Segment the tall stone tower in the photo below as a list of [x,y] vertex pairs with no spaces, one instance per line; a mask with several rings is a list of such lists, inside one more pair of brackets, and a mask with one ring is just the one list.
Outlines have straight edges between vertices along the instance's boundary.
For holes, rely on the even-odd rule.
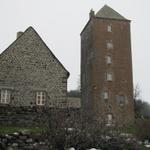
[[114,124],[119,125],[128,125],[134,123],[134,110],[133,91],[132,68],[131,44],[130,33],[130,21],[122,16],[110,7],[106,5],[95,14],[91,9],[90,18],[88,22],[81,33],[81,81],[82,103],[82,109],[83,117],[88,121],[95,120],[101,123],[105,123],[105,125],[110,126]]

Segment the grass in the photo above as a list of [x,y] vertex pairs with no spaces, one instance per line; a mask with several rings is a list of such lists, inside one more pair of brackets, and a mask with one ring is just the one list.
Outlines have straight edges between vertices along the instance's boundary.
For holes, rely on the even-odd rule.
[[141,145],[140,150],[150,150],[150,148],[146,148],[144,145]]
[[133,126],[134,127],[130,127],[122,129],[122,132],[130,134],[136,135],[137,131],[137,128]]
[[33,127],[0,127],[0,134],[11,134],[15,132],[27,131],[32,134],[37,134],[46,132],[46,129],[45,128]]
[[[125,128],[121,130],[121,132],[130,134],[134,135],[137,135],[138,131],[138,128],[135,126],[130,126],[132,127]],[[140,148],[140,150],[150,150],[150,148],[148,148],[143,145],[141,145]]]

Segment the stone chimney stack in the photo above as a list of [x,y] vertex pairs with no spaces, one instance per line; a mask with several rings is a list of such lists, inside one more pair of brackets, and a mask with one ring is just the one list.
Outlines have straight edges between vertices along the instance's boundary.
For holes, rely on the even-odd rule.
[[17,38],[19,38],[23,33],[24,32],[21,31],[17,32]]
[[89,18],[91,18],[95,16],[95,12],[93,10],[92,8],[89,14]]

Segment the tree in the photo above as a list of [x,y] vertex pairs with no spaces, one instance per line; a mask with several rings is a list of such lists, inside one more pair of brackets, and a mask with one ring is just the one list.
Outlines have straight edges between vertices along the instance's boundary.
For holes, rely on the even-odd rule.
[[80,98],[80,91],[76,90],[72,90],[68,92],[68,97],[71,97]]
[[134,102],[135,106],[134,109],[135,107],[135,112],[136,118],[143,118],[144,117],[145,118],[150,117],[150,104],[147,102],[143,101],[141,95],[141,91],[139,86],[138,83],[135,87],[134,92]]

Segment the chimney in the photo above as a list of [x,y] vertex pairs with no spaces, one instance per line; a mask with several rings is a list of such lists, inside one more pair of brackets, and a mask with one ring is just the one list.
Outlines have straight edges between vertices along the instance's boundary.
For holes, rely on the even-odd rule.
[[93,10],[92,8],[89,14],[89,18],[91,18],[95,16],[95,12]]
[[23,33],[24,32],[21,31],[17,32],[17,38],[19,38]]

